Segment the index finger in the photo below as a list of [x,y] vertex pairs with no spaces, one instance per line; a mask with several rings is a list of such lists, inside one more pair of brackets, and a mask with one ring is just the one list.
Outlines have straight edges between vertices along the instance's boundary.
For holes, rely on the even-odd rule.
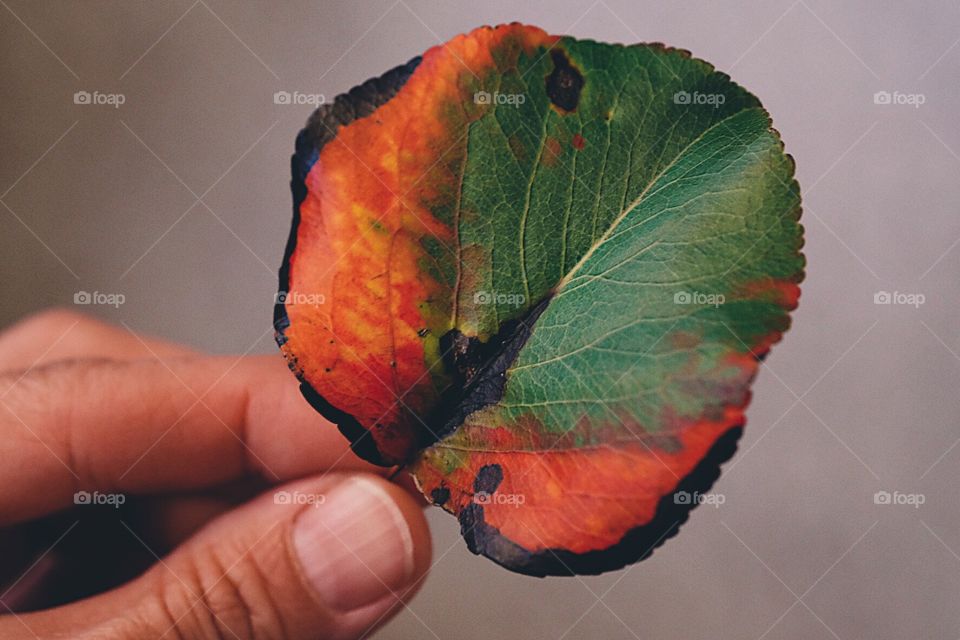
[[10,524],[70,505],[77,490],[149,493],[194,489],[215,485],[253,473],[272,481],[283,481],[332,468],[384,472],[355,456],[335,426],[316,413],[299,393],[298,384],[280,356],[251,357],[193,357],[128,361],[67,361],[39,367],[17,381],[0,400],[0,485],[0,522]]

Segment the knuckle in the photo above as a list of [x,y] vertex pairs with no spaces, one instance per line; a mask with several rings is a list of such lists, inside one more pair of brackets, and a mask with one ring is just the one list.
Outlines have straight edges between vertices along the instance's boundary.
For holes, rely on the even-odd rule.
[[[85,483],[96,484],[101,480],[93,474],[92,453],[88,447],[81,446],[81,439],[76,436],[75,408],[94,401],[87,391],[94,388],[101,373],[99,365],[72,361],[64,361],[38,365],[24,373],[0,373],[0,390],[7,388],[7,394],[0,406],[0,421],[8,437],[22,438],[25,443],[40,438],[61,460],[74,477],[83,479]],[[51,402],[50,398],[57,398],[57,402]]]
[[172,576],[170,570],[158,569],[166,572],[156,590],[154,609],[163,629],[170,636],[194,640],[249,640],[282,640],[288,637],[284,628],[280,611],[272,597],[270,584],[254,558],[244,555],[240,561],[227,561],[229,550],[209,546],[189,555],[181,566],[187,566]]

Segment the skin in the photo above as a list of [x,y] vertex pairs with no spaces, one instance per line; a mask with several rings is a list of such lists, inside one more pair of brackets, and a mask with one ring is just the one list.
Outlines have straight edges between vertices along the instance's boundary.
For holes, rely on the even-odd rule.
[[[390,471],[370,465],[353,455],[340,433],[311,409],[298,393],[296,382],[279,356],[212,357],[175,344],[135,334],[71,312],[54,310],[30,317],[0,333],[0,492],[0,568],[1,638],[272,638],[361,637],[396,613],[422,582],[430,562],[430,536],[421,510],[422,500],[381,477]],[[401,513],[411,539],[409,565],[411,578],[402,589],[384,587],[382,598],[344,612],[326,603],[307,575],[317,574],[292,542],[294,523],[305,508],[274,504],[277,489],[321,495],[355,482],[358,476],[370,479]],[[124,493],[128,500],[121,510],[74,505],[74,492]],[[322,565],[323,548],[308,553]],[[81,526],[62,535],[77,520]],[[324,576],[335,584],[342,576]]]

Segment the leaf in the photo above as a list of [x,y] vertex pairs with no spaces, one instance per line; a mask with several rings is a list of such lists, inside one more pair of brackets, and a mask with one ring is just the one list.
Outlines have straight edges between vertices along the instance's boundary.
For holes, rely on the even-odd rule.
[[536,575],[599,573],[643,558],[678,529],[736,447],[758,362],[788,327],[803,275],[800,199],[792,163],[757,99],[706,63],[660,45],[619,46],[547,35],[539,29],[515,24],[464,34],[318,109],[300,134],[293,160],[294,223],[279,283],[284,296],[274,309],[277,338],[309,401],[343,430],[361,456],[383,465],[406,465],[427,497],[458,517],[469,548],[515,571]]

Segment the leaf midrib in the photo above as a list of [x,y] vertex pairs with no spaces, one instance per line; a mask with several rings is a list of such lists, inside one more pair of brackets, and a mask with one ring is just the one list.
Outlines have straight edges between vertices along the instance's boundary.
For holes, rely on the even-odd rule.
[[626,217],[642,203],[656,184],[675,166],[684,158],[689,150],[712,131],[739,115],[748,111],[760,109],[756,107],[748,107],[732,113],[709,126],[694,139],[684,146],[671,161],[652,178],[642,191],[611,223],[603,234],[591,246],[580,259],[560,280],[554,288],[554,292],[557,296],[592,256],[600,246],[604,244]]

